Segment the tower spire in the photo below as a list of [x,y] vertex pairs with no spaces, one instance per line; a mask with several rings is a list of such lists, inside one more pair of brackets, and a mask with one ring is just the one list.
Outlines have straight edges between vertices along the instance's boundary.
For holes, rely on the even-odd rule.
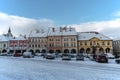
[[12,36],[10,25],[8,31],[7,36],[9,37],[13,37],[13,34]]
[[9,25],[9,28],[8,33],[11,33],[11,29]]

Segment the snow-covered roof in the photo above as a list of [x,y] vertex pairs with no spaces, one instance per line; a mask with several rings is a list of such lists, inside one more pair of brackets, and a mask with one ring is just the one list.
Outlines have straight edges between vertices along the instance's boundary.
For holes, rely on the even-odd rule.
[[15,37],[9,40],[26,40],[26,38],[24,36],[20,35],[19,37]]
[[0,41],[10,41],[8,40],[13,39],[13,37],[9,37],[4,35],[0,35]]
[[59,27],[57,28],[50,28],[48,34],[48,36],[60,36],[73,35],[77,35],[77,33],[75,29],[76,28],[68,27],[70,28],[66,27]]
[[49,27],[51,28],[47,28],[49,29],[45,31],[43,30],[36,30],[32,31],[28,37],[41,37],[54,36],[60,36],[73,35],[77,35],[77,31],[76,33],[75,28],[68,27],[70,28],[66,27],[61,28],[63,27],[55,27],[57,28]]
[[78,32],[78,40],[88,40],[95,37],[101,40],[112,40],[112,39],[102,34],[97,32],[92,31],[90,32]]
[[32,34],[28,37],[47,37],[47,33],[37,33],[36,34]]

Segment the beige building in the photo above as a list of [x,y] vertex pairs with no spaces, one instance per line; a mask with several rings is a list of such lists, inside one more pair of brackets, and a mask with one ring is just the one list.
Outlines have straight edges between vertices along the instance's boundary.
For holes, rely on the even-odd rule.
[[92,53],[94,54],[95,52],[95,54],[100,53],[113,53],[112,41],[113,40],[108,37],[100,33],[96,32],[78,32],[78,52],[81,53],[89,53],[87,54]]
[[28,40],[28,50],[34,53],[38,53],[43,52],[43,53],[47,52],[47,34],[42,32],[34,31],[29,35]]

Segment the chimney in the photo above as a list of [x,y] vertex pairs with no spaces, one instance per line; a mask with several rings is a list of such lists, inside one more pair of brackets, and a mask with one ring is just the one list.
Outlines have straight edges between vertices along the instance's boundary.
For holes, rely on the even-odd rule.
[[55,30],[54,27],[53,29],[52,27],[54,33]]
[[60,32],[62,32],[62,28],[60,26]]

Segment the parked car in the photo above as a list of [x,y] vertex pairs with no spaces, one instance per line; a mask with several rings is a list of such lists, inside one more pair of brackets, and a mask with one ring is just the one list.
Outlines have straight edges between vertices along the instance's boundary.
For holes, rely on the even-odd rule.
[[95,61],[97,56],[96,54],[89,54],[88,56],[90,60]]
[[47,53],[45,57],[47,59],[55,59],[55,54],[53,53]]
[[115,59],[115,58],[112,53],[105,53],[108,59]]
[[78,55],[76,55],[76,60],[80,60],[84,61],[84,55],[80,54]]
[[76,57],[76,53],[72,53],[70,54],[71,58],[75,58]]
[[118,58],[114,61],[118,64],[120,63],[120,58]]
[[108,63],[108,59],[105,54],[98,54],[96,58],[96,61],[99,62],[103,62]]
[[22,56],[22,53],[14,53],[13,55],[14,57],[18,57]]
[[7,56],[7,52],[3,52],[5,53],[1,53],[0,56]]
[[33,56],[31,52],[24,52],[23,54],[23,58],[33,58],[34,56],[34,54]]
[[42,56],[42,53],[35,53],[35,56]]
[[43,58],[46,58],[47,53],[41,53],[41,56],[43,56]]
[[71,60],[71,55],[69,54],[64,53],[62,56],[62,60]]
[[13,53],[10,52],[6,55],[9,56],[13,56]]

